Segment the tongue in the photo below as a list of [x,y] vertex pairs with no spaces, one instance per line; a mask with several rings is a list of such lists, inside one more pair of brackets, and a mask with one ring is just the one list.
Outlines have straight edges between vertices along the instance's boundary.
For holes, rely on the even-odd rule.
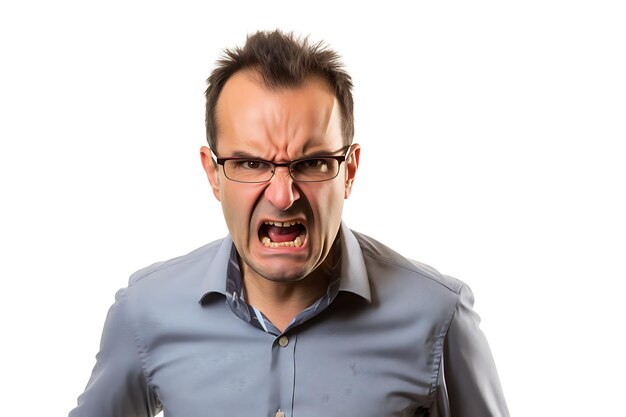
[[292,241],[299,236],[301,230],[301,226],[297,225],[287,227],[267,226],[267,233],[271,241],[276,243]]

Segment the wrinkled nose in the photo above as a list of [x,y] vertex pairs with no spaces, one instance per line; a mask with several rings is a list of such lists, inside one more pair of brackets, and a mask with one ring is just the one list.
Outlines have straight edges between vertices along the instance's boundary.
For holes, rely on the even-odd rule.
[[294,182],[286,167],[275,167],[276,171],[273,177],[270,181],[264,193],[266,198],[272,206],[281,211],[285,211],[289,209],[300,196],[298,189],[294,186]]

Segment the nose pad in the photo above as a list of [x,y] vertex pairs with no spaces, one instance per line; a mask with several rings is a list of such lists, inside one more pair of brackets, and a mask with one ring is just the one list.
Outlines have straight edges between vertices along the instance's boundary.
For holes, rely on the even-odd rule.
[[276,167],[274,170],[274,174],[264,192],[266,198],[272,206],[281,211],[286,211],[300,198],[300,194],[298,190],[294,185],[294,181],[289,172],[287,167]]

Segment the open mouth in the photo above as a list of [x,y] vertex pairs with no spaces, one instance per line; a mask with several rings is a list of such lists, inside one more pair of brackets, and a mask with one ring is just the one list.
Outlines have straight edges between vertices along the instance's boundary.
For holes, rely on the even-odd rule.
[[284,222],[266,221],[261,225],[259,231],[259,237],[262,243],[266,247],[274,248],[283,247],[301,247],[304,243],[306,236],[306,227],[298,220],[293,220]]

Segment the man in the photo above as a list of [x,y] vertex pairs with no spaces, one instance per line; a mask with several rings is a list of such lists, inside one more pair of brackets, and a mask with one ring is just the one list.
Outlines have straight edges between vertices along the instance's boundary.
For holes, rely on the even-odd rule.
[[277,31],[255,33],[241,49],[229,50],[208,79],[206,118],[209,147],[201,147],[201,160],[214,195],[221,203],[230,235],[181,257],[149,267],[132,275],[128,288],[120,290],[106,320],[99,356],[91,378],[70,417],[152,416],[162,410],[169,417],[221,416],[311,417],[328,416],[508,416],[489,347],[478,327],[478,317],[472,310],[472,293],[463,283],[403,257],[374,240],[349,230],[341,220],[344,199],[350,196],[361,149],[353,140],[353,108],[350,79],[335,52]]

